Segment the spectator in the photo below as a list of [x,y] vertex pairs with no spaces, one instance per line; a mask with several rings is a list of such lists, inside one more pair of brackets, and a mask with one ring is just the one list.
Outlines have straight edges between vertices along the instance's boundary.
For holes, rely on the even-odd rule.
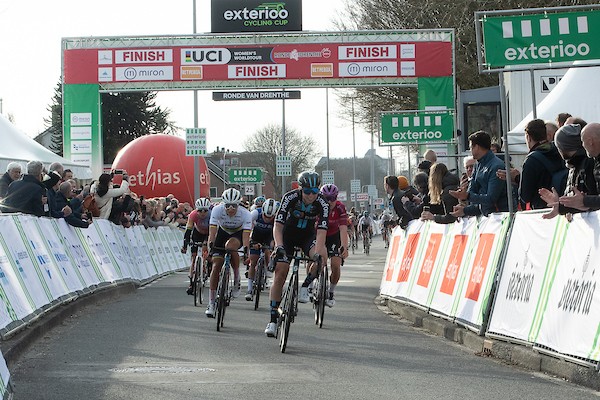
[[111,174],[103,173],[99,178],[98,182],[93,184],[90,189],[90,193],[94,193],[96,203],[100,210],[100,214],[99,218],[104,219],[109,219],[113,205],[113,199],[121,196],[129,191],[128,175],[124,173],[122,182],[119,188],[114,188],[112,183],[113,175]]
[[390,200],[398,218],[398,223],[402,229],[405,229],[410,221],[413,219],[412,215],[405,209],[401,199],[404,195],[404,192],[400,190],[399,185],[399,180],[397,176],[389,175],[384,178],[384,188],[386,192],[390,197]]
[[40,216],[45,215],[45,206],[47,206],[46,188],[42,181],[42,176],[43,164],[39,161],[29,161],[26,168],[27,174],[25,174],[21,180],[15,180],[9,185],[6,197],[4,199],[4,212],[18,212]]
[[8,191],[8,187],[12,182],[20,179],[22,175],[22,168],[20,164],[16,162],[10,162],[7,167],[7,169],[0,179],[0,199],[6,197],[7,191]]
[[432,166],[428,182],[429,194],[429,211],[423,209],[420,218],[423,220],[433,220],[437,223],[445,224],[455,222],[456,218],[452,214],[454,206],[458,205],[458,200],[449,194],[450,190],[456,190],[459,186],[459,178],[454,174],[449,172],[445,164],[441,163],[437,163]]
[[[525,159],[523,164],[520,182],[519,195],[520,200],[524,203],[529,203],[532,209],[537,209],[546,208],[547,204],[541,198],[539,194],[539,189],[544,188],[551,190],[552,186],[552,172],[566,168],[563,161],[555,145],[547,140],[546,124],[540,119],[534,119],[527,124],[525,128],[525,141],[529,149],[529,153]],[[556,189],[560,193],[564,192],[564,187]],[[551,169],[547,169],[547,165],[551,167]]]
[[44,179],[44,183],[48,189],[49,189],[56,185],[56,177],[50,173],[55,172],[58,178],[58,181],[61,182],[64,171],[64,167],[61,163],[57,162],[54,162],[49,166],[47,174],[50,178],[51,179]]
[[72,179],[74,179],[74,175],[72,171],[73,170],[68,169],[64,169],[62,176],[62,180],[64,181]]
[[405,209],[411,214],[413,218],[419,218],[422,212],[423,206],[429,206],[429,193],[428,182],[429,178],[427,173],[423,172],[418,172],[413,179],[414,188],[416,188],[416,195],[408,191],[405,191],[405,195],[401,199]]
[[423,156],[424,160],[430,161],[432,163],[430,164],[435,164],[437,161],[437,155],[434,150],[430,149],[428,149],[424,152]]
[[424,160],[418,164],[418,168],[417,166],[419,172],[423,172],[429,175],[430,168],[432,164],[433,163],[427,160]]
[[557,116],[556,120],[558,128],[562,127],[565,123],[568,118],[571,117],[571,114],[567,113],[559,113]]
[[492,143],[491,146],[491,151],[496,154],[502,153],[502,150],[500,144],[496,143]]
[[[70,202],[74,195],[73,187],[69,181],[67,181],[60,184],[58,192],[56,195],[56,202],[57,208],[63,209],[70,206]],[[73,212],[64,217],[65,221],[70,225],[77,227],[86,228],[89,226],[89,222],[86,216],[79,213]]]
[[554,136],[559,127],[553,122],[549,121],[548,120],[545,124],[547,136],[546,138],[548,142],[553,142],[554,140]]
[[582,129],[586,126],[587,122],[581,118],[579,117],[574,117],[570,116],[565,122],[566,123],[562,126],[569,124],[576,125],[580,125],[581,129]]
[[141,222],[146,228],[153,227],[165,226],[169,224],[160,218],[160,212],[158,209],[160,205],[159,201],[152,199],[146,201],[145,213],[143,211],[143,218]]
[[51,171],[46,177],[43,181],[47,188],[48,206],[48,213],[50,217],[55,218],[62,218],[66,217],[72,213],[72,210],[67,203],[59,207],[57,200],[57,191],[59,187],[61,178],[57,172]]
[[[561,197],[555,189],[551,191],[545,188],[540,189],[540,196],[548,205],[552,207],[552,211],[544,215],[543,218],[549,219],[554,217],[559,214],[569,214],[581,212],[583,210],[572,206],[579,206],[576,199],[572,201],[566,197],[593,196],[597,196],[599,192],[594,174],[595,162],[594,158],[588,158],[581,139],[581,129],[580,125],[564,124],[557,132],[555,136],[555,143],[559,153],[566,162],[569,169],[569,174],[567,180],[567,187]],[[596,207],[587,207],[586,209],[596,210]]]
[[477,163],[474,172],[474,176],[471,180],[467,189],[461,188],[455,191],[451,190],[449,193],[460,201],[468,200],[470,204],[466,206],[460,205],[455,206],[452,215],[456,217],[460,217],[466,215],[487,215],[493,212],[508,211],[508,200],[506,188],[506,184],[497,176],[496,172],[500,169],[504,169],[504,164],[491,150],[491,137],[486,131],[477,131],[469,136],[470,147],[473,156]]

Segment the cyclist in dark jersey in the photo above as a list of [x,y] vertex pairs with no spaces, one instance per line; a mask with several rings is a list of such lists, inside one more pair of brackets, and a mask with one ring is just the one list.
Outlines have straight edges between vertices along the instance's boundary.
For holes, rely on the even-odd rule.
[[[311,257],[318,253],[325,262],[327,255],[325,242],[328,225],[329,209],[329,204],[319,191],[320,177],[316,172],[304,171],[298,177],[299,189],[292,190],[283,196],[280,208],[276,216],[274,230],[274,238],[276,249],[276,264],[273,284],[270,291],[271,319],[265,330],[265,334],[270,337],[275,337],[279,306],[281,301],[282,289],[289,271],[289,266],[294,254],[294,247],[301,247],[305,253]],[[316,272],[310,272],[300,290],[299,297],[299,302],[308,302],[308,286],[316,276]]]

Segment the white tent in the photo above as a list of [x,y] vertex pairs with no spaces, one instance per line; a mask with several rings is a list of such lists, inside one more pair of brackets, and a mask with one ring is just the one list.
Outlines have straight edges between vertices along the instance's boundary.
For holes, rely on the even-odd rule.
[[64,165],[65,169],[71,169],[75,177],[81,179],[92,179],[92,170],[87,166],[73,163],[67,159],[57,155],[40,144],[15,127],[4,116],[0,115],[0,174],[4,173],[8,164],[13,160],[22,164],[24,174],[27,162],[34,160],[40,161],[47,167],[54,162],[59,162]]
[[[581,67],[577,68],[570,68],[558,84],[537,106],[537,118],[545,120],[555,121],[557,115],[562,112],[567,112],[576,117],[580,117],[588,122],[600,122],[600,100],[598,96],[600,92],[600,67]],[[524,142],[524,129],[527,123],[533,119],[533,113],[530,113],[508,133],[509,152],[529,152]],[[531,88],[523,88],[524,91]]]

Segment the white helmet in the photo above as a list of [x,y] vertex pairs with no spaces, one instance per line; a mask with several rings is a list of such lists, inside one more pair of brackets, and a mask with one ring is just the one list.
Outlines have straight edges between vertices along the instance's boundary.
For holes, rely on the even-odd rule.
[[198,210],[207,210],[209,209],[211,204],[209,199],[205,198],[198,198],[195,203],[195,208]]
[[278,207],[277,203],[274,199],[270,198],[263,203],[262,208],[263,215],[269,218],[273,217],[277,212],[278,211]]
[[233,188],[229,188],[224,191],[222,195],[222,199],[225,204],[240,204],[242,198],[241,194],[237,189]]

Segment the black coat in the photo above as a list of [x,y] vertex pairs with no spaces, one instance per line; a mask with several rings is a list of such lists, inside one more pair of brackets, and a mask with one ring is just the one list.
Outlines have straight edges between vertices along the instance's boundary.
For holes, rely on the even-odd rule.
[[0,198],[2,198],[6,197],[8,189],[8,187],[13,181],[10,176],[8,172],[5,172],[0,179]]
[[[88,223],[82,220],[80,213],[74,212],[64,218],[66,222],[70,225],[77,227],[86,228],[88,227]],[[56,201],[56,206],[61,209],[70,204],[69,200],[60,192],[58,192],[55,199]]]
[[530,203],[531,209],[537,209],[546,208],[547,204],[540,198],[539,189],[544,188],[551,190],[552,186],[552,175],[542,162],[531,155],[534,152],[538,152],[546,158],[555,170],[567,168],[554,143],[544,143],[544,144],[534,147],[524,161],[520,178],[519,195],[520,201],[524,203]]
[[3,212],[18,212],[40,216],[44,216],[45,214],[42,202],[42,197],[46,195],[46,189],[43,183],[41,182],[35,177],[31,175],[24,175],[22,180],[14,181],[9,185],[7,195],[4,201]]

